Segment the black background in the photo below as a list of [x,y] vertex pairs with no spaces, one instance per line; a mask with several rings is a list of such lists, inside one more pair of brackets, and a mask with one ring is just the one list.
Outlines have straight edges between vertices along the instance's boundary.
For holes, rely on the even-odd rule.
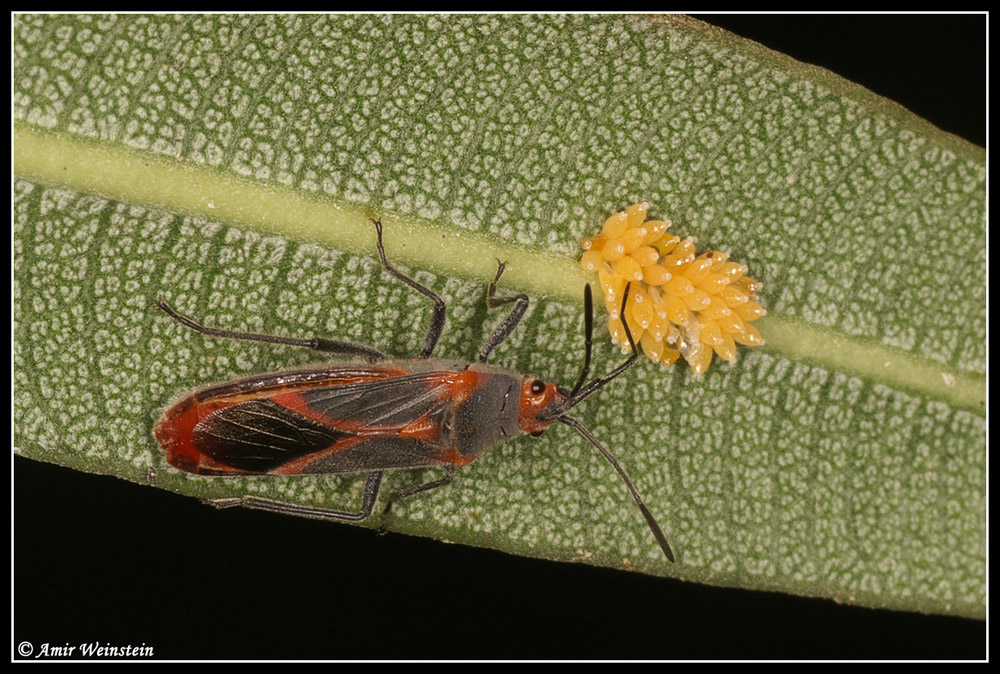
[[[153,646],[157,658],[315,658],[319,659],[470,658],[653,659],[692,658],[985,658],[985,622],[843,606],[825,600],[716,588],[610,570],[542,561],[400,535],[377,536],[368,530],[244,510],[216,511],[191,499],[107,477],[92,475],[16,458],[14,530],[14,642],[76,644],[86,641]],[[985,143],[985,18],[981,16],[700,16],[708,21],[809,63],[821,65],[898,102],[942,128],[981,145]]]

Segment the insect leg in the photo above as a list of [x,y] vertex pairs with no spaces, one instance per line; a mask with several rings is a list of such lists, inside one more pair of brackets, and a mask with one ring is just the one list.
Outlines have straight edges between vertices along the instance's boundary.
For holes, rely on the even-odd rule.
[[385,355],[373,348],[348,342],[317,337],[310,339],[300,339],[269,335],[224,330],[204,326],[181,314],[165,303],[162,298],[155,301],[154,305],[182,325],[202,334],[216,337],[279,344],[309,348],[317,351],[342,355],[360,356],[373,360],[386,359]]
[[405,499],[420,493],[444,486],[452,482],[455,476],[455,466],[451,465],[444,466],[445,474],[443,478],[407,489],[395,492],[389,495],[383,510],[381,524],[378,531],[383,534],[386,532],[387,519],[394,502]]
[[446,314],[446,306],[441,297],[431,290],[396,269],[388,263],[383,246],[382,227],[380,220],[372,218],[377,234],[377,246],[381,264],[384,270],[388,272],[398,279],[429,298],[435,303],[429,328],[425,340],[425,345],[419,358],[426,358],[431,355],[442,332]]
[[241,507],[326,520],[359,522],[366,520],[370,516],[378,496],[383,475],[383,471],[374,471],[369,474],[364,489],[361,509],[357,512],[347,512],[330,509],[292,504],[251,496],[217,499],[204,499],[205,502],[220,509],[232,507]]
[[494,309],[508,303],[515,302],[515,307],[505,318],[489,338],[480,353],[479,361],[485,363],[492,352],[507,338],[520,322],[527,309],[529,300],[526,295],[520,294],[499,298],[495,297],[497,283],[505,269],[506,263],[498,260],[498,267],[495,277],[488,287],[487,304],[490,309]]

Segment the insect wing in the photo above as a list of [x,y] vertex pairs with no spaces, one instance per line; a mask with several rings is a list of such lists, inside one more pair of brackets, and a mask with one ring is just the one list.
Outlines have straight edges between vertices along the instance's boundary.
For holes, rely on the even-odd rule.
[[313,388],[280,396],[282,403],[299,410],[305,415],[339,427],[360,432],[384,429],[404,429],[416,420],[430,417],[435,419],[450,407],[451,395],[456,373],[444,372],[428,372],[336,387]]
[[335,473],[433,465],[440,463],[449,444],[448,427],[455,390],[461,388],[462,372],[442,371],[410,374],[399,368],[370,368],[364,369],[307,371],[247,379],[197,392],[170,408],[156,428],[156,436],[167,453],[168,463],[188,472],[213,475]]

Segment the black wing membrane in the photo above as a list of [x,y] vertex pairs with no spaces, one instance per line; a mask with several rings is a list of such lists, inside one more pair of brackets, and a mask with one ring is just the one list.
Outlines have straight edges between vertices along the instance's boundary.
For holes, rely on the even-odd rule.
[[347,422],[349,428],[399,428],[426,415],[438,422],[445,422],[445,416],[451,408],[451,401],[446,396],[449,383],[439,372],[429,372],[382,380],[331,387],[323,387],[305,390],[299,395],[308,406],[328,418],[333,425],[340,421]]
[[217,461],[251,473],[265,473],[288,462],[328,447],[352,434],[306,418],[267,399],[243,402],[216,411],[202,421],[193,429],[192,440],[202,453]]

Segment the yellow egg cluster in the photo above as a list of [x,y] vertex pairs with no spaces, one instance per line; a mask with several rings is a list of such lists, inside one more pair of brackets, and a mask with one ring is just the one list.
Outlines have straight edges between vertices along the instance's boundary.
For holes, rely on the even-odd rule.
[[729,261],[727,252],[709,251],[696,256],[694,238],[681,239],[666,232],[671,223],[667,220],[647,221],[648,203],[633,205],[607,219],[600,234],[582,240],[583,253],[580,262],[584,270],[598,275],[609,314],[609,329],[614,343],[620,344],[624,353],[630,350],[622,324],[618,317],[626,283],[631,283],[625,315],[633,338],[651,360],[669,366],[682,355],[696,374],[703,374],[715,354],[731,362],[735,360],[737,343],[752,346],[764,345],[764,340],[751,322],[767,313],[756,297],[763,285],[746,276],[747,266]]

